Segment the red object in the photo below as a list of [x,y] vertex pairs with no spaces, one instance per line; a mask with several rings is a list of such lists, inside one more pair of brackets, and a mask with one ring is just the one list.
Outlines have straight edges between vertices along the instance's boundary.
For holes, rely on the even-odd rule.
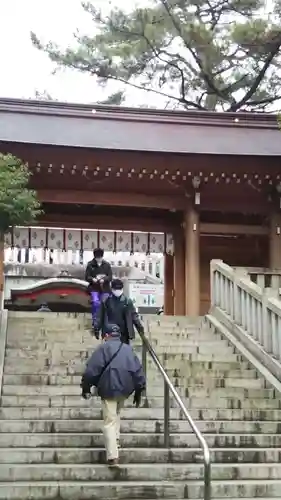
[[34,299],[34,300],[39,296],[46,294],[51,294],[55,296],[59,296],[63,295],[67,296],[72,295],[77,295],[88,296],[88,292],[79,289],[65,288],[56,288],[52,289],[45,289],[39,290],[35,292],[16,293],[14,292],[13,294],[15,298],[25,298]]

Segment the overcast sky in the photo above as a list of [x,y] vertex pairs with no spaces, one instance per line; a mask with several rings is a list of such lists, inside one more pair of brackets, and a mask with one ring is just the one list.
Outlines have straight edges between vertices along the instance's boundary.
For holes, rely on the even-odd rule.
[[[71,46],[73,42],[73,33],[78,27],[82,33],[92,34],[93,24],[89,15],[84,12],[81,6],[81,0],[0,0],[0,18],[1,22],[0,39],[1,72],[0,81],[0,97],[34,98],[36,92],[48,92],[53,98],[64,101],[81,102],[96,102],[105,98],[112,93],[122,88],[117,82],[110,83],[104,91],[97,85],[94,78],[74,71],[66,70],[59,71],[56,75],[52,75],[54,67],[46,55],[33,47],[30,40],[30,31],[34,31],[42,41],[53,40],[63,47]],[[164,107],[166,103],[162,98],[154,94],[135,90],[127,86],[127,105],[136,106],[143,104]],[[115,4],[125,9],[130,9],[136,4],[143,6],[151,0],[93,0],[93,4],[101,4],[104,12]],[[272,10],[272,0],[268,0],[267,5],[268,10]]]
[[[52,72],[54,67],[46,55],[33,47],[30,40],[30,31],[34,31],[43,41],[53,40],[64,46],[71,45],[73,32],[79,27],[81,31],[90,33],[93,25],[89,16],[81,9],[80,0],[0,0],[0,18],[1,22],[0,39],[1,70],[0,85],[0,97],[34,98],[36,90],[42,92],[46,91],[55,99],[77,102],[95,102],[102,99],[119,88],[115,83],[110,85],[105,92],[96,84],[93,78],[73,71],[61,71],[53,77]],[[155,96],[145,95],[134,90],[129,90],[128,101],[129,106],[147,101],[155,103]],[[126,8],[134,2],[130,0],[118,0],[118,6],[122,5]],[[100,3],[104,6],[109,4],[108,0],[95,0],[95,4]]]

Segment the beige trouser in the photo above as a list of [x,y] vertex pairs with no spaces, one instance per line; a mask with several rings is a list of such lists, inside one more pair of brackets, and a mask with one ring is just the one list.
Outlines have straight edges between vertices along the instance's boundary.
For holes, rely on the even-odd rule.
[[107,460],[110,460],[118,458],[118,442],[120,438],[120,412],[124,405],[125,398],[119,398],[117,399],[110,399],[102,400],[103,424],[103,430],[106,452],[107,456]]

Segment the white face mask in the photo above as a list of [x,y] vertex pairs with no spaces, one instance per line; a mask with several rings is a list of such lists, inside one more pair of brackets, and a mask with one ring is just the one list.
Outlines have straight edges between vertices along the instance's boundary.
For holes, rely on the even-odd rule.
[[116,297],[120,297],[123,293],[123,289],[119,290],[121,289],[117,290],[112,290],[112,294]]

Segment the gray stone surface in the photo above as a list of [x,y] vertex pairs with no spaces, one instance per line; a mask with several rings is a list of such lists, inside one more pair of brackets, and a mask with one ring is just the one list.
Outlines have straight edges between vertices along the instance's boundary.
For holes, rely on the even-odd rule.
[[7,310],[2,309],[1,311],[0,309],[0,396],[1,398],[3,382],[4,371],[5,351],[6,347],[7,325],[8,314]]
[[[109,500],[134,500],[147,499],[151,500],[158,499],[203,499],[203,482],[195,480],[181,481],[136,481],[120,480],[120,472],[111,471],[111,481],[100,482],[90,481],[73,481],[7,482],[0,483],[0,499],[5,500],[11,499],[17,500],[93,500],[105,498]],[[212,487],[213,500],[226,498],[235,500],[243,498],[264,498],[271,499],[280,498],[281,480],[259,480],[255,479],[239,480],[214,480]]]
[[[163,448],[163,387],[161,378],[152,363],[148,363],[148,381],[147,400],[142,408],[135,410],[130,399],[123,412],[121,432],[120,469],[117,473],[104,466],[104,454],[100,402],[96,399],[87,402],[80,398],[80,375],[90,352],[98,344],[88,333],[89,315],[36,314],[10,313],[9,317],[0,413],[0,500],[55,500],[112,499],[119,500],[188,499],[195,500],[203,498],[203,477],[202,454],[195,436],[177,408],[171,407],[170,449]],[[150,339],[199,428],[204,434],[211,450],[213,487],[212,500],[227,498],[231,500],[257,498],[267,499],[280,498],[281,486],[281,398],[279,393],[224,336],[209,329],[198,320],[193,322],[187,319],[161,317],[160,324],[158,318],[150,318]],[[140,341],[136,340],[136,352],[141,356]]]

